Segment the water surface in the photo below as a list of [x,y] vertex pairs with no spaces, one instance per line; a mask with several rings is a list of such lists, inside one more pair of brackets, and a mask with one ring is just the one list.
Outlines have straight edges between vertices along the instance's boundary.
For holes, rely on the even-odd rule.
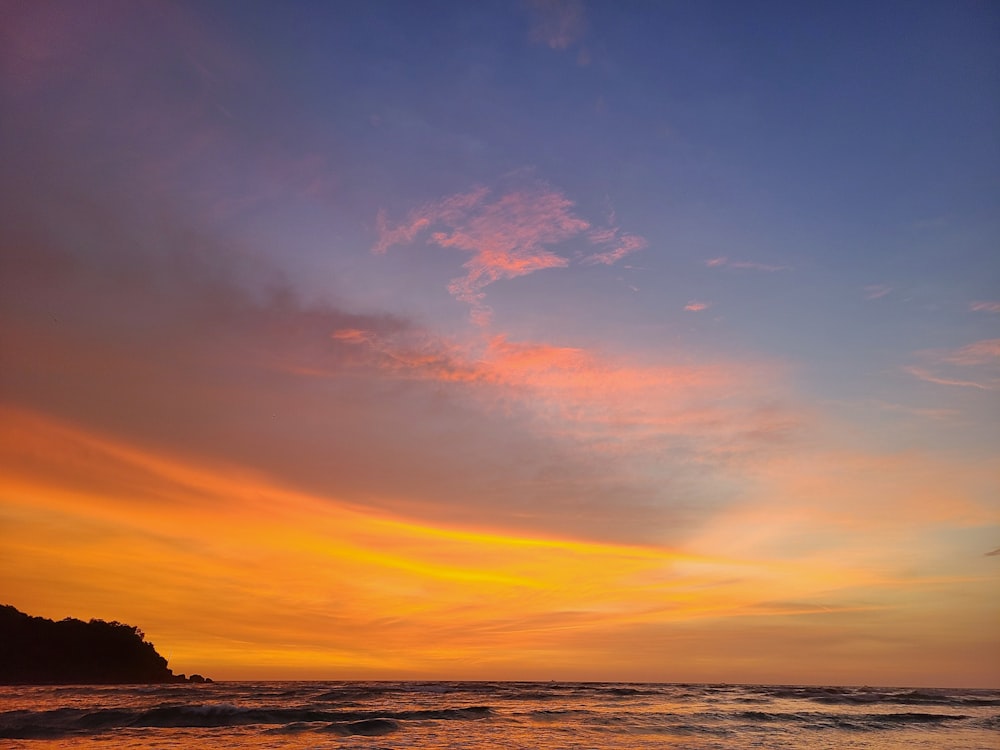
[[675,748],[737,750],[752,748],[923,750],[995,750],[1000,747],[1000,690],[600,683],[430,682],[235,682],[200,685],[0,687],[0,739],[4,747],[37,750],[80,747],[137,750],[184,748],[231,750],[235,748],[338,748],[446,750],[546,750]]

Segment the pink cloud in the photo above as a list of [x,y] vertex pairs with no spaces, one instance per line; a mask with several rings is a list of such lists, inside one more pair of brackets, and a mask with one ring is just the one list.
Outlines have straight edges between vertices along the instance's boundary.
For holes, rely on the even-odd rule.
[[454,195],[411,212],[402,223],[390,227],[383,211],[379,212],[376,225],[377,239],[372,252],[385,253],[391,246],[410,243],[423,233],[429,233],[428,242],[443,248],[451,248],[470,254],[464,265],[466,275],[451,280],[447,289],[457,299],[470,305],[472,319],[483,326],[490,321],[491,311],[485,303],[485,288],[498,281],[512,279],[542,270],[570,266],[570,260],[552,251],[550,246],[587,234],[592,243],[613,245],[612,249],[586,257],[583,262],[610,264],[646,246],[646,239],[613,227],[593,229],[591,223],[575,214],[573,202],[562,193],[538,181],[516,188],[495,198],[483,186],[468,193]]
[[430,220],[422,216],[413,216],[409,222],[390,228],[387,221],[385,211],[380,209],[376,218],[376,229],[378,240],[372,250],[377,254],[384,254],[390,246],[406,243],[413,241],[418,234],[429,226]]
[[723,256],[710,259],[705,262],[706,266],[716,268],[726,268],[756,270],[767,272],[777,272],[790,270],[790,267],[785,265],[771,265],[748,261],[741,261],[733,260]]
[[617,228],[596,230],[590,236],[591,241],[600,244],[609,244],[613,243],[617,246],[605,252],[593,254],[584,259],[584,263],[612,265],[623,258],[647,247],[648,243],[643,237],[626,233],[620,235]]
[[970,311],[1000,313],[1000,301],[977,301],[970,303],[969,307]]
[[[411,331],[385,335],[351,333],[340,337],[363,352],[351,366],[376,369],[381,376],[449,384],[486,408],[526,414],[541,433],[574,441],[590,450],[626,455],[658,450],[666,443],[681,444],[698,451],[705,460],[724,460],[781,440],[797,424],[797,417],[777,408],[760,409],[751,404],[769,379],[761,366],[750,364],[646,364],[606,357],[586,349],[535,341],[512,341],[503,334],[461,343]],[[324,373],[301,372],[312,377]]]
[[696,301],[692,301],[685,305],[684,310],[691,312],[698,312],[703,311],[709,308],[710,304],[702,302]]
[[495,398],[498,392],[515,403],[530,404],[536,418],[546,429],[588,444],[592,449],[615,452],[632,451],[640,454],[677,440],[697,447],[704,456],[720,457],[731,451],[743,452],[752,443],[767,442],[786,430],[796,420],[792,415],[753,408],[735,393],[751,399],[761,386],[762,368],[749,363],[696,365],[669,363],[640,363],[603,356],[597,352],[536,342],[515,342],[497,335],[477,360],[476,370]]
[[435,232],[430,240],[439,246],[454,248],[472,253],[472,257],[463,264],[467,274],[452,281],[448,288],[452,296],[473,306],[474,319],[481,324],[489,321],[490,311],[483,303],[485,287],[497,281],[511,279],[541,270],[569,266],[569,260],[545,249],[543,245],[561,242],[588,229],[590,224],[571,213],[572,203],[560,193],[545,188],[531,191],[510,193],[478,209],[474,215],[461,217],[460,221],[451,223],[451,232]]
[[[590,232],[589,239],[596,244],[602,244],[614,242],[617,237],[618,231],[616,227],[609,227],[605,228],[595,228]],[[612,216],[612,224],[614,220]]]
[[440,201],[428,204],[411,212],[403,223],[390,227],[384,210],[380,210],[376,218],[377,241],[371,250],[377,254],[384,254],[392,246],[411,243],[422,232],[435,223],[457,224],[483,200],[489,191],[486,187],[477,187],[467,193],[453,195]]
[[351,328],[349,329],[339,329],[331,333],[331,338],[337,341],[348,343],[360,344],[372,340],[373,334],[369,331]]
[[959,365],[977,365],[990,363],[1000,358],[1000,339],[982,340],[969,344],[944,355],[944,361]]
[[488,200],[489,189],[480,187],[468,193],[454,195],[411,213],[401,225],[390,227],[381,211],[377,223],[378,239],[372,251],[383,254],[390,246],[411,242],[421,233],[433,227],[442,227],[430,235],[429,242],[445,248],[453,248],[472,254],[464,264],[467,274],[452,281],[447,288],[454,297],[471,305],[473,319],[483,324],[489,320],[490,312],[483,302],[485,287],[497,281],[516,278],[540,270],[567,266],[569,261],[547,249],[545,245],[561,242],[589,229],[590,224],[572,213],[573,203],[561,193],[541,184],[510,192],[494,200]]

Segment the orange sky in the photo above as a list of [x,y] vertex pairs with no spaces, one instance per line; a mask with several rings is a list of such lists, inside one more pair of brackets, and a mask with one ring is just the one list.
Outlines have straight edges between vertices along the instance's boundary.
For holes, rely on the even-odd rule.
[[[867,534],[904,536],[913,544],[926,544],[927,529],[943,522],[973,526],[983,521],[974,507],[944,509],[932,503],[905,526],[856,509],[816,516],[764,503],[726,514],[684,546],[610,543],[417,521],[285,487],[238,466],[192,464],[20,410],[3,412],[4,578],[12,600],[37,615],[113,616],[141,624],[179,671],[206,671],[221,678],[302,677],[477,677],[601,679],[610,672],[620,679],[790,681],[855,681],[875,673],[894,684],[990,681],[989,662],[979,674],[954,668],[994,650],[992,623],[1000,607],[977,600],[996,581],[962,566],[905,570],[885,553],[863,548],[838,557],[822,552],[824,535],[844,524],[862,524]],[[774,472],[788,491],[822,492],[827,479],[809,471],[807,480],[776,466]],[[943,609],[928,619],[928,601]],[[899,472],[913,474],[913,464],[902,462]]]
[[[930,19],[868,54],[873,87],[836,128],[827,122],[858,83],[806,46],[788,51],[801,65],[768,62],[772,47],[719,17],[637,20],[607,4],[563,3],[458,7],[431,19],[379,13],[378,4],[251,12],[181,3],[52,2],[10,4],[0,23],[0,421],[0,601],[37,616],[115,619],[140,626],[176,671],[222,679],[375,678],[556,679],[1000,686],[1000,303],[996,299],[996,213],[979,178],[994,131],[948,115],[982,106],[964,50],[988,51],[974,18],[947,18],[965,44],[953,49]],[[829,26],[830,49],[855,49],[853,35]],[[951,166],[946,176],[924,174],[928,152]],[[910,74],[934,91],[912,99]]]

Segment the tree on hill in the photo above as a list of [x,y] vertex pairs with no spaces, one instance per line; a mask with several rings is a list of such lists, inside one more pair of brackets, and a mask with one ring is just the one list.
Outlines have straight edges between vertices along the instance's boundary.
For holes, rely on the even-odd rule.
[[93,619],[87,623],[70,617],[58,622],[44,618],[30,616],[9,605],[0,605],[0,684],[78,684],[159,683],[185,680],[183,676],[175,676],[168,667],[167,660],[158,653],[139,628],[118,622]]

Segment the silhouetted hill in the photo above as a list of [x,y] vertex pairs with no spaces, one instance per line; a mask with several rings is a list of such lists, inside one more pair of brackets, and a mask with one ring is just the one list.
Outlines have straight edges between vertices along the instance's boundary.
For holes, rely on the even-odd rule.
[[[30,616],[9,605],[0,605],[0,684],[79,684],[158,683],[188,681],[183,675],[175,676],[168,667],[167,660],[158,653],[139,628],[121,623],[93,619],[88,622],[70,618],[57,622],[44,618]],[[205,679],[193,674],[190,681],[201,682]]]

